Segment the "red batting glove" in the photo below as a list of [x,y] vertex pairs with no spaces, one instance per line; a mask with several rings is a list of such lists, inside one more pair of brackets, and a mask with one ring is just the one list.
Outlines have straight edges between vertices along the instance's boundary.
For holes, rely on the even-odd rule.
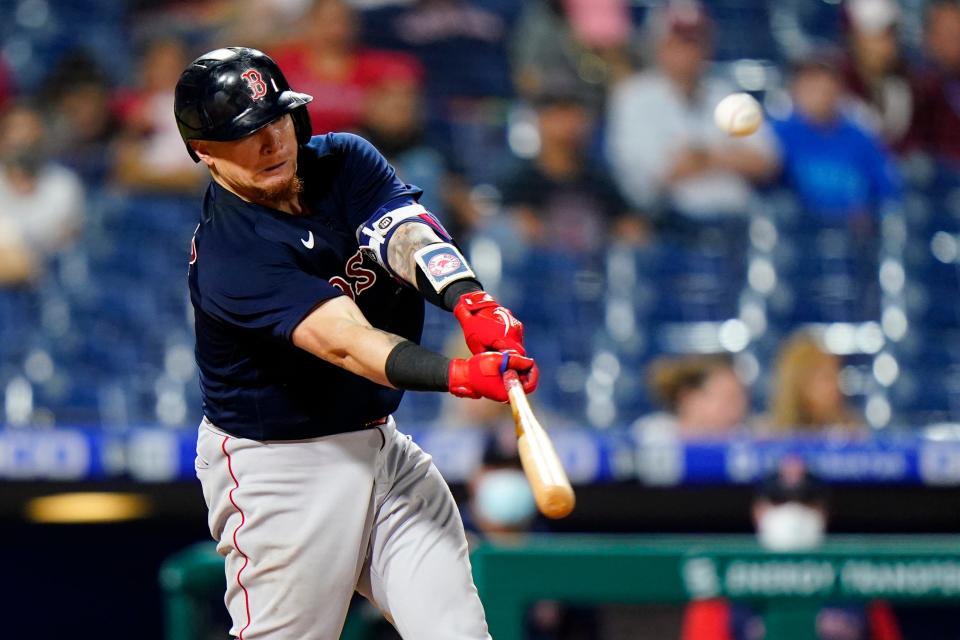
[[448,386],[450,393],[459,397],[478,398],[486,398],[502,402],[508,402],[508,395],[502,380],[502,373],[509,369],[517,372],[525,393],[532,393],[536,388],[539,376],[539,371],[533,359],[510,352],[491,352],[477,354],[467,359],[453,359],[450,364]]
[[467,345],[473,354],[477,354],[488,351],[514,351],[522,355],[526,354],[523,344],[523,325],[508,310],[497,303],[491,295],[483,291],[475,291],[461,296],[453,311],[463,330]]

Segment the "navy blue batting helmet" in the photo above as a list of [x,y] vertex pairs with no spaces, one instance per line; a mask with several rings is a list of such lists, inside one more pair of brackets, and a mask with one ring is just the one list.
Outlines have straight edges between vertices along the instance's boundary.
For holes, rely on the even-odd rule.
[[176,86],[174,111],[178,127],[190,155],[196,161],[200,160],[189,144],[190,140],[226,141],[239,139],[255,132],[286,113],[291,113],[299,145],[307,143],[311,135],[311,125],[306,106],[313,98],[309,95],[293,91],[275,61],[260,50],[243,47],[227,47],[208,52],[195,60],[183,71]]

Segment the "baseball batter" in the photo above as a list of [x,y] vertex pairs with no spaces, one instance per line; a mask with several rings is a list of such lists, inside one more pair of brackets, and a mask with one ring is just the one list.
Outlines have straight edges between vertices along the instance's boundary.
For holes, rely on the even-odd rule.
[[[391,417],[406,389],[449,392],[464,397],[507,400],[500,373],[515,369],[528,392],[535,390],[538,374],[534,361],[524,356],[521,324],[482,289],[470,267],[441,224],[417,202],[422,191],[401,181],[377,150],[358,136],[336,133],[312,137],[305,105],[313,98],[291,90],[275,61],[253,48],[223,48],[202,55],[183,72],[176,87],[175,116],[190,155],[212,173],[190,255],[189,284],[194,310],[204,417],[199,429],[196,468],[209,511],[209,528],[225,561],[231,634],[242,639],[334,640],[339,637],[353,592],[359,591],[385,613],[405,639],[489,639],[483,609],[472,581],[463,528],[452,496],[429,456],[398,431]],[[474,356],[452,360],[419,346],[425,300],[455,312]]]

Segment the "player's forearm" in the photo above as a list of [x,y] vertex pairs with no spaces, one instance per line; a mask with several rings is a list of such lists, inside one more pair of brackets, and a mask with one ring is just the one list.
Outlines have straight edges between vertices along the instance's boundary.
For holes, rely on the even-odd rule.
[[389,356],[396,346],[406,341],[403,337],[371,327],[364,327],[355,331],[350,347],[341,351],[342,355],[336,364],[347,370],[384,386],[395,386],[390,380],[386,372],[386,364]]
[[385,364],[388,356],[394,347],[405,339],[401,337],[372,327],[356,304],[344,295],[322,303],[297,326],[291,337],[294,345],[323,360],[385,386],[390,385],[385,373]]
[[368,325],[348,324],[340,326],[335,323],[326,330],[328,347],[319,351],[318,355],[329,362],[381,385],[408,390],[429,391],[446,391],[449,384],[447,375],[450,359],[394,334],[380,330]]
[[294,339],[295,344],[328,362],[362,377],[385,386],[392,386],[385,372],[386,362],[390,353],[404,338],[375,328],[348,320],[335,320],[324,323],[322,335],[316,335],[314,331],[295,332]]
[[462,294],[483,289],[478,281],[471,277],[454,282],[438,290],[430,280],[423,268],[416,260],[416,253],[422,249],[446,242],[428,225],[414,223],[402,225],[396,232],[387,248],[387,255],[389,264],[396,274],[409,284],[416,288],[432,301],[449,310],[453,309]]
[[[506,394],[501,376],[504,369],[518,370],[528,393],[535,388],[537,375],[534,361],[521,355],[522,345],[507,354],[483,349],[469,359],[450,359],[396,335],[372,327],[355,304],[349,297],[342,296],[324,301],[295,328],[291,339],[296,346],[326,361],[379,384],[400,389],[426,391],[446,391],[462,397],[485,397],[505,402]],[[484,293],[485,299],[472,301],[471,305],[481,312],[492,310]],[[472,332],[467,338],[468,346],[477,338]],[[470,314],[473,310],[458,307],[460,314]]]
[[501,375],[504,370],[511,369],[519,372],[525,388],[530,393],[536,386],[537,374],[533,360],[514,353],[484,352],[467,359],[451,359],[398,336],[367,326],[354,326],[349,328],[331,327],[348,343],[325,353],[325,359],[352,372],[385,386],[406,390],[442,392],[447,391],[461,397],[479,398],[483,397],[505,402],[507,397]]
[[294,345],[325,361],[384,386],[414,390],[435,391],[447,391],[447,371],[450,365],[450,359],[413,343],[400,336],[375,328],[367,321],[362,312],[350,298],[342,296],[322,302],[293,330],[292,339]]

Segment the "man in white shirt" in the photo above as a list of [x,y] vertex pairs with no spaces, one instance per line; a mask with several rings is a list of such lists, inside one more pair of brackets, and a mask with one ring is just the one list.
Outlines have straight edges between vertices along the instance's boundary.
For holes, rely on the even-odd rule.
[[768,133],[763,129],[749,138],[733,139],[716,127],[713,120],[714,106],[734,89],[724,82],[706,76],[710,51],[710,20],[700,5],[694,2],[674,3],[652,13],[649,20],[650,39],[655,49],[655,66],[632,76],[614,88],[609,104],[607,142],[608,158],[619,186],[635,207],[675,213],[692,220],[710,220],[744,213],[751,191],[751,183],[765,179],[775,170],[776,164]]
[[84,210],[84,190],[79,178],[71,170],[48,162],[43,153],[43,122],[38,112],[27,105],[14,105],[0,116],[0,287],[27,283],[40,273],[46,259],[70,243],[79,232]]

